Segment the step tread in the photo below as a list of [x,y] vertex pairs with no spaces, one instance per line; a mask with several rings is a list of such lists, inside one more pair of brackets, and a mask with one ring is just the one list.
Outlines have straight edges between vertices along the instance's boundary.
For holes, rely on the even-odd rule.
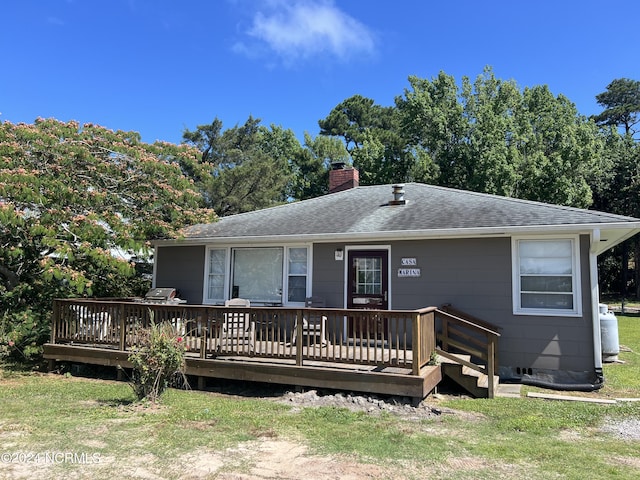
[[[488,388],[488,376],[482,373],[465,366],[451,362],[450,364],[443,365],[447,375],[459,383],[464,383],[463,387],[468,388],[475,388],[487,390]],[[499,376],[494,375],[494,388],[499,387]]]
[[[442,364],[446,364],[461,365],[452,359],[438,355],[437,357],[437,361]],[[451,354],[458,358],[465,361],[469,362],[471,361],[471,357],[470,355],[458,354]]]

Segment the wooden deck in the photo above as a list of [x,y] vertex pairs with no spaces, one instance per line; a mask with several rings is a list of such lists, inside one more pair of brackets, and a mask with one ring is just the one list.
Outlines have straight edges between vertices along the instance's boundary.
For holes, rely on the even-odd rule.
[[[63,361],[130,368],[129,351],[139,343],[141,332],[153,322],[170,322],[187,344],[186,373],[201,378],[218,378],[406,396],[421,399],[427,396],[442,379],[441,367],[429,364],[435,351],[435,307],[409,311],[389,311],[316,308],[246,307],[248,308],[144,303],[127,300],[89,300],[76,299],[54,301],[51,341],[44,348],[44,356],[51,361]],[[250,328],[229,335],[227,327],[232,318],[245,318]],[[321,335],[309,335],[305,326],[310,321],[322,322]]]

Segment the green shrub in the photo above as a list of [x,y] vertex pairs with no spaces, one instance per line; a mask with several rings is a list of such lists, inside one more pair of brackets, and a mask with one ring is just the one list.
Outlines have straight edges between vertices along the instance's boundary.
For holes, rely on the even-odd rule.
[[7,357],[8,357],[14,344],[13,340],[10,339],[4,332],[0,331],[0,363]]
[[43,320],[43,316],[37,312],[28,308],[26,309],[5,314],[0,317],[0,360],[11,356],[18,359],[25,360],[32,360],[42,354],[42,345],[49,337],[49,319]]
[[177,378],[184,379],[185,360],[184,358],[186,349],[184,339],[176,333],[173,327],[167,323],[155,324],[152,320],[151,327],[143,332],[141,344],[137,346],[128,358],[133,365],[133,370],[131,382],[133,390],[140,401],[144,399],[154,402],[158,399],[164,390],[174,382]]

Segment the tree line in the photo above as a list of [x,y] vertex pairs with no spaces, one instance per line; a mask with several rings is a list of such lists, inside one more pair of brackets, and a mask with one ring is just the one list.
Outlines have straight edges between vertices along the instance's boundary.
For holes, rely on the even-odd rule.
[[[150,256],[149,240],[179,235],[182,226],[328,193],[328,173],[334,161],[358,167],[362,185],[418,182],[605,211],[640,217],[640,150],[636,136],[640,103],[640,81],[616,78],[596,98],[604,111],[590,118],[580,114],[568,97],[552,94],[546,85],[520,89],[514,80],[500,80],[489,67],[473,80],[464,76],[460,82],[443,72],[431,79],[408,77],[408,87],[396,97],[393,106],[380,106],[373,100],[357,94],[337,104],[319,123],[319,133],[314,137],[306,131],[301,143],[291,129],[265,124],[250,116],[244,124],[225,129],[219,119],[184,132],[180,146],[164,142],[144,143],[137,132],[114,131],[95,125],[38,118],[33,124],[0,123],[0,356],[18,345],[22,354],[36,348],[46,339],[52,298],[70,296],[125,296],[142,294],[149,284],[135,271]],[[629,269],[640,256],[640,242],[635,241],[600,259],[602,291],[637,292],[639,269]]]

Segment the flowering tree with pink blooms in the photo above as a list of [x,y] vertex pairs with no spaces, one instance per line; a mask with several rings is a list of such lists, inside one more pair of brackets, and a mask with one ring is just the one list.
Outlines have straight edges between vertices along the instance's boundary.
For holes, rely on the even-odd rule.
[[151,256],[150,240],[178,235],[182,226],[215,220],[215,213],[206,206],[200,190],[194,186],[193,177],[206,178],[211,168],[199,160],[200,152],[192,147],[161,142],[150,144],[142,142],[137,132],[113,131],[94,124],[80,125],[73,121],[64,123],[53,119],[37,119],[34,124],[0,123],[0,339],[10,351],[30,355],[38,352],[40,346],[48,337],[50,311],[53,298],[80,296],[127,296],[141,293],[150,286],[136,271],[136,265],[147,262]]

